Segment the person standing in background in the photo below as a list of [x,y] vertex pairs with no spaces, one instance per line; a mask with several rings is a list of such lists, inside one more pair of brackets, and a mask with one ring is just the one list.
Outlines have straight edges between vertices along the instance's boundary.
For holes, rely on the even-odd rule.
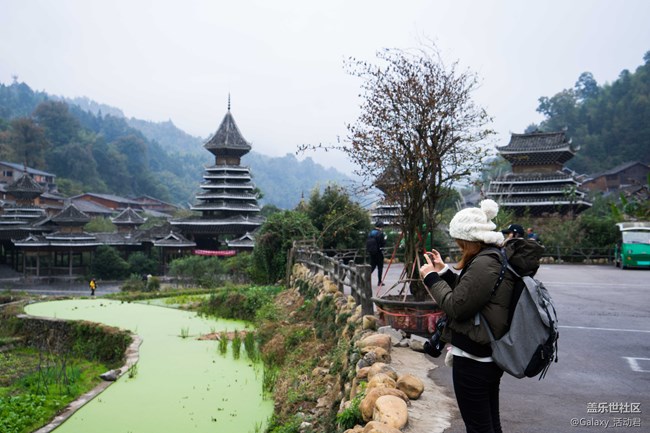
[[527,230],[527,238],[530,239],[534,240],[541,244],[542,243],[540,238],[539,238],[538,234],[534,232],[533,228],[529,227]]
[[507,229],[502,230],[501,232],[503,233],[507,240],[515,238],[523,238],[524,236],[524,230],[522,226],[517,224],[510,224]]
[[379,286],[383,285],[382,277],[384,257],[382,249],[385,247],[385,236],[383,232],[383,228],[384,224],[380,221],[375,224],[375,228],[371,230],[368,236],[366,246],[366,250],[370,257],[371,273],[377,268],[378,272],[378,284]]

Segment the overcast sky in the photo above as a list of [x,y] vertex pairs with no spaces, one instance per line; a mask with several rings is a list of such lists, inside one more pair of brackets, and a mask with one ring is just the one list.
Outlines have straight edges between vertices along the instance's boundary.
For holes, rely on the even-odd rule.
[[[346,73],[342,63],[346,57],[375,61],[375,51],[384,48],[418,48],[423,40],[434,40],[447,62],[455,60],[478,75],[482,83],[474,98],[493,118],[497,145],[506,145],[511,132],[522,132],[531,122],[540,122],[536,100],[573,86],[581,72],[591,71],[599,84],[611,83],[623,69],[635,70],[650,47],[650,0],[580,0],[442,1],[330,0],[326,1],[244,0],[229,1],[213,0],[0,0],[0,82],[10,84],[14,75],[34,89],[68,97],[83,96],[121,109],[129,117],[159,122],[169,120],[188,133],[205,138],[215,132],[227,109],[227,98],[231,93],[233,114],[245,138],[262,154],[277,156],[295,152],[300,143],[331,143],[346,135],[345,125],[354,121],[358,113],[360,82]],[[351,166],[332,153],[310,153],[317,162],[349,172]]]

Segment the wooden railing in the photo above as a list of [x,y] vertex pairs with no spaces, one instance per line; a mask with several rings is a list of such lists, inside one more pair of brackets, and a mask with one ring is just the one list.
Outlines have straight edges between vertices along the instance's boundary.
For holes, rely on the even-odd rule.
[[295,241],[289,253],[287,263],[287,280],[288,282],[293,264],[299,263],[303,264],[313,273],[323,272],[332,282],[336,284],[342,293],[346,292],[345,288],[349,287],[350,293],[362,310],[362,314],[369,315],[374,314],[374,306],[372,301],[371,278],[371,266],[366,264],[355,264],[353,260],[346,260],[341,256],[329,256],[320,250],[310,241]]

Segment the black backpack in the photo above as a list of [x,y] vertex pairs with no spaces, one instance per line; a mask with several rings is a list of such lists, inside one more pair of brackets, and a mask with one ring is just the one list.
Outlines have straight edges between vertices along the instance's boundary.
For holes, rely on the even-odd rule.
[[374,255],[379,253],[379,245],[377,237],[378,231],[376,230],[372,230],[369,234],[366,243],[366,250],[369,254]]

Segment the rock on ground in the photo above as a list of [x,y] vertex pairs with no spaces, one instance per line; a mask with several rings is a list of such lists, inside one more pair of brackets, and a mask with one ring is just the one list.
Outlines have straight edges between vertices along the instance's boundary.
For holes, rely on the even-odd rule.
[[[418,400],[412,400],[408,409],[409,417],[408,423],[402,431],[404,433],[443,433],[445,429],[450,428],[450,420],[458,416],[457,402],[446,394],[446,388],[438,385],[427,374],[438,366],[426,355],[407,348],[393,347],[391,354],[392,360],[390,365],[401,374],[411,374],[421,379],[424,384],[424,391]],[[451,375],[451,368],[443,366],[442,368],[449,369]]]

